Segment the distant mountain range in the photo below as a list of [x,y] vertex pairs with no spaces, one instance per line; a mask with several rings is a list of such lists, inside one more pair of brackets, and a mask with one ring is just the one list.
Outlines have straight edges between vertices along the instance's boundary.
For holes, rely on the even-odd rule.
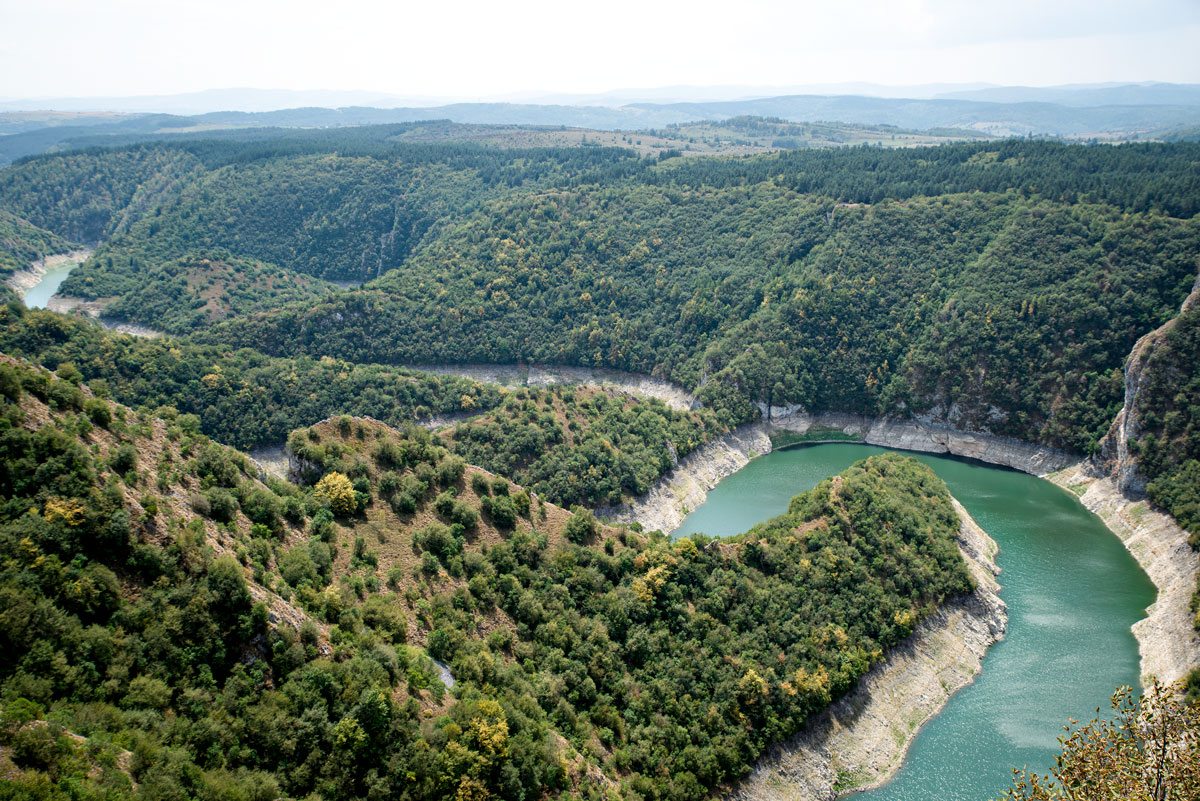
[[[557,126],[614,131],[650,130],[701,120],[719,121],[742,116],[774,117],[793,122],[833,121],[863,125],[890,125],[912,130],[959,129],[1001,136],[1049,136],[1080,140],[1113,140],[1193,137],[1200,126],[1200,85],[1146,83],[1044,87],[1007,87],[936,85],[892,88],[860,83],[816,88],[849,90],[841,94],[809,93],[719,99],[720,95],[747,93],[771,87],[670,87],[654,90],[621,90],[601,95],[553,96],[564,102],[463,102],[428,105],[432,98],[405,98],[361,92],[295,92],[241,89],[141,98],[60,99],[0,102],[0,139],[0,163],[53,149],[113,143],[149,137],[207,134],[215,129],[316,128],[442,120],[470,124]],[[225,110],[195,114],[129,113],[131,109],[208,108],[222,104]],[[870,94],[906,92],[922,97],[883,97]],[[41,101],[55,108],[54,112],[28,109]],[[661,102],[691,95],[718,99]],[[655,102],[630,100],[638,95],[659,97]]]
[[405,95],[382,92],[333,90],[302,91],[246,88],[217,89],[166,95],[0,99],[0,112],[41,110],[137,113],[162,113],[189,116],[221,111],[262,112],[311,107],[331,108],[366,107],[383,109],[424,108],[470,104],[502,104],[618,107],[633,104],[665,104],[727,102],[800,95],[851,96],[899,99],[946,99],[1006,103],[1045,102],[1071,106],[1132,105],[1200,105],[1200,85],[1147,82],[1083,84],[1042,87],[1002,86],[979,83],[943,83],[893,86],[859,81],[833,84],[682,86],[619,89],[598,93],[555,93],[531,91],[488,97]]

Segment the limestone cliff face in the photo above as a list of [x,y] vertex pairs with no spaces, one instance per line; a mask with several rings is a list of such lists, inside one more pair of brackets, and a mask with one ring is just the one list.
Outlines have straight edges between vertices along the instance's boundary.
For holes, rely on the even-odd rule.
[[[1094,464],[1101,473],[1112,477],[1120,491],[1136,498],[1143,497],[1146,487],[1146,481],[1129,449],[1129,442],[1136,440],[1141,432],[1136,413],[1137,404],[1144,381],[1145,370],[1150,357],[1155,351],[1164,336],[1176,323],[1176,317],[1138,340],[1125,364],[1125,395],[1124,404],[1101,443]],[[1180,315],[1200,305],[1200,275],[1181,308]]]
[[598,509],[598,515],[616,522],[639,522],[647,529],[669,532],[678,527],[685,517],[705,501],[707,494],[719,481],[744,467],[752,458],[772,451],[771,434],[779,432],[806,434],[815,426],[848,435],[868,444],[914,451],[951,454],[1009,467],[1036,475],[1043,476],[1074,463],[1079,458],[1063,451],[989,434],[968,432],[917,420],[894,420],[839,413],[809,414],[801,409],[785,410],[775,407],[772,418],[743,426],[698,448],[682,460],[645,494],[622,505]]
[[688,513],[704,503],[708,491],[724,478],[738,471],[754,457],[771,452],[770,426],[762,422],[744,425],[694,450],[678,462],[673,470],[661,477],[647,493],[619,506],[598,509],[597,514],[606,519],[626,523],[639,522],[647,531],[658,530],[670,532],[679,526]]
[[814,425],[858,436],[864,443],[921,452],[946,453],[1009,467],[1035,475],[1043,476],[1076,461],[1077,457],[1065,451],[986,433],[959,430],[930,419],[910,419],[876,418],[848,414],[827,412],[811,415],[801,411],[786,417],[775,418],[772,422],[774,428],[806,434]]

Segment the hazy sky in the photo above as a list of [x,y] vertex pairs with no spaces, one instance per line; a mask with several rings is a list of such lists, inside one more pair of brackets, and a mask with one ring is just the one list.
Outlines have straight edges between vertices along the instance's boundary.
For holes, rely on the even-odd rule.
[[444,0],[373,2],[340,0],[0,0],[0,97],[116,95],[185,92],[211,88],[360,89],[390,93],[479,97],[524,90],[593,92],[622,87],[731,84],[786,85],[855,81],[884,83],[965,82],[1042,85],[1078,82],[1155,80],[1200,83],[1200,0],[789,0],[726,0],[720,3],[631,0]]

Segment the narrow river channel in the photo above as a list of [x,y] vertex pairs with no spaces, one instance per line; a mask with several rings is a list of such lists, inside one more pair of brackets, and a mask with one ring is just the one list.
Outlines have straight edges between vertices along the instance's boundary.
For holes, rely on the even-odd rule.
[[[852,796],[857,801],[981,801],[999,797],[1010,784],[1012,768],[1025,766],[1045,773],[1052,765],[1058,738],[1068,718],[1087,719],[1106,704],[1117,685],[1138,685],[1139,655],[1130,627],[1155,599],[1154,586],[1115,536],[1068,492],[1034,476],[978,463],[923,454],[911,454],[935,470],[975,519],[999,544],[1000,581],[1010,617],[1006,638],[989,649],[979,678],[951,698],[946,707],[919,732],[894,779],[880,788]],[[789,499],[858,460],[887,449],[857,444],[830,444],[780,450],[754,460],[710,491],[707,501],[684,520],[673,536],[701,532],[728,536],[785,511]]]
[[57,292],[59,287],[66,279],[70,273],[78,265],[75,261],[49,267],[38,284],[26,291],[23,299],[25,304],[29,308],[46,308],[51,297]]

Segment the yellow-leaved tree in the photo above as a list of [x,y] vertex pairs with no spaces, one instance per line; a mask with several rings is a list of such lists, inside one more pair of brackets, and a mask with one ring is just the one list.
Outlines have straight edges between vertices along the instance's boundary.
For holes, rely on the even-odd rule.
[[1014,770],[1014,783],[1004,797],[1010,801],[1059,801],[1063,799],[1121,799],[1125,801],[1195,801],[1200,798],[1200,706],[1184,701],[1182,685],[1164,686],[1155,681],[1140,698],[1127,687],[1119,688],[1112,698],[1113,719],[1094,719],[1076,728],[1067,727],[1068,735],[1060,739],[1063,748],[1049,777]]
[[358,502],[352,482],[343,474],[335,471],[327,473],[319,480],[314,489],[316,496],[328,502],[331,510],[338,516],[346,516],[354,514],[358,508]]

